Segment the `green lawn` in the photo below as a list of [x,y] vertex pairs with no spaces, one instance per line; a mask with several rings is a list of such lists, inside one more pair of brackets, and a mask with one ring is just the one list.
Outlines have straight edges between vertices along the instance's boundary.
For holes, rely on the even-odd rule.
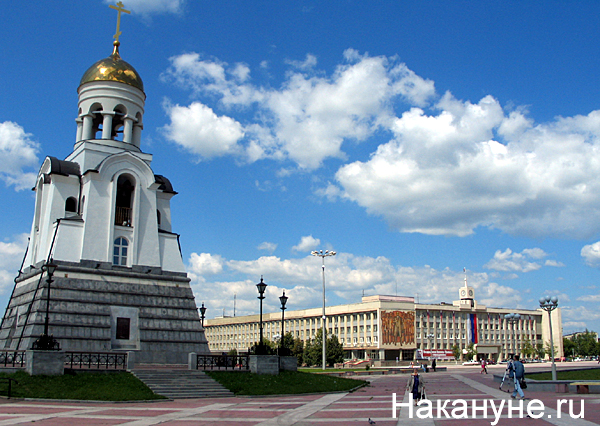
[[348,391],[368,383],[364,381],[302,372],[292,372],[288,371],[282,372],[278,375],[260,375],[251,373],[216,371],[206,373],[211,377],[233,392],[237,395],[272,395],[295,394],[323,392]]
[[1,378],[10,377],[18,381],[18,384],[12,382],[12,398],[19,398],[68,399],[85,400],[122,401],[164,399],[164,397],[155,394],[144,384],[138,379],[129,373],[124,372],[112,373],[85,373],[57,376],[31,376],[23,371],[11,374],[0,373],[0,395],[7,396],[8,390],[8,381]]
[[[557,371],[557,380],[600,380],[600,369],[586,369],[588,370],[564,371],[566,372]],[[526,374],[526,378],[529,378],[535,380],[552,380],[551,372],[544,372],[546,373]]]

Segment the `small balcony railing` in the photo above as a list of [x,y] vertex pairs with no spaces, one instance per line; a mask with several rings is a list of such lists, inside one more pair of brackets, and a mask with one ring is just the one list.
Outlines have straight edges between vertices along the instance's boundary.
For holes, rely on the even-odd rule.
[[132,221],[132,209],[127,207],[121,207],[117,206],[115,212],[115,225],[131,227]]

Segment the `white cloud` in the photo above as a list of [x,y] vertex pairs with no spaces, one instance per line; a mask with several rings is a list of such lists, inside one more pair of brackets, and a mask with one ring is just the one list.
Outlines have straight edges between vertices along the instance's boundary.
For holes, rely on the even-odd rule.
[[29,234],[21,234],[16,236],[12,241],[0,242],[0,294],[7,294],[14,285],[14,280],[17,275],[27,247]]
[[600,242],[596,242],[590,245],[585,245],[581,250],[580,254],[585,260],[588,265],[593,266],[600,266]]
[[494,258],[483,266],[493,270],[509,272],[514,271],[526,273],[540,269],[542,265],[536,262],[530,262],[529,259],[540,260],[548,255],[542,250],[538,248],[532,249],[525,249],[520,253],[516,253],[508,248],[504,252],[497,250],[494,255]]
[[17,191],[32,188],[35,184],[37,173],[25,170],[39,166],[39,161],[37,156],[39,149],[38,144],[30,139],[32,135],[25,133],[24,128],[13,122],[8,121],[4,122],[0,122],[0,179],[4,180],[7,185],[14,186]]
[[227,116],[217,116],[212,109],[198,102],[194,102],[187,107],[167,104],[165,108],[172,122],[163,128],[166,138],[203,158],[211,158],[236,153],[239,149],[237,142],[245,135],[240,123]]
[[[336,176],[346,198],[358,203],[373,214],[379,215],[400,231],[463,236],[470,234],[479,226],[497,228],[512,234],[531,236],[565,236],[583,238],[600,232],[600,129],[600,111],[567,119],[559,118],[550,123],[536,125],[520,111],[505,117],[501,107],[493,97],[486,96],[477,104],[459,101],[447,93],[436,106],[441,111],[435,116],[417,108],[410,109],[394,122],[395,138],[379,147],[367,162],[358,161],[341,167]],[[503,134],[504,144],[494,140],[495,132]]]
[[313,169],[321,166],[322,162],[328,158],[344,159],[346,155],[342,148],[344,141],[364,141],[379,127],[390,121],[391,113],[391,100],[400,97],[410,104],[424,106],[435,93],[433,83],[416,75],[403,64],[397,62],[397,58],[369,57],[350,49],[344,52],[345,63],[337,67],[330,77],[315,69],[318,60],[310,53],[303,62],[287,61],[292,68],[280,88],[262,87],[251,84],[249,67],[238,64],[233,67],[216,59],[209,60],[201,58],[198,53],[189,53],[171,58],[171,66],[163,75],[165,80],[174,82],[192,91],[195,96],[206,94],[217,96],[222,107],[230,109],[234,107],[254,108],[259,122],[245,124],[247,146],[245,152],[248,161],[270,158],[278,160],[289,159],[303,169]]
[[575,300],[586,302],[596,303],[600,302],[600,294],[596,294],[594,295],[588,295],[577,297],[577,299]]
[[594,322],[600,320],[600,311],[594,308],[590,309],[585,306],[579,305],[581,306],[565,306],[561,307],[561,311],[563,322],[563,328],[565,332],[581,331],[586,328],[591,328],[590,325]]
[[[390,226],[402,232],[463,236],[471,234],[479,227],[498,229],[510,234],[532,237],[553,237],[588,238],[600,231],[600,109],[585,116],[559,117],[547,123],[534,123],[523,106],[506,112],[492,95],[485,96],[477,102],[458,100],[449,91],[439,98],[433,82],[417,75],[395,57],[370,56],[348,48],[342,62],[330,73],[317,69],[317,59],[310,54],[300,62],[289,61],[290,68],[280,87],[260,86],[252,80],[250,68],[244,64],[230,64],[191,53],[173,57],[164,78],[192,92],[192,96],[216,99],[214,109],[194,103],[177,111],[183,115],[184,110],[199,109],[197,126],[213,123],[212,135],[196,136],[202,130],[188,131],[184,120],[173,121],[167,128],[173,140],[199,155],[234,155],[249,162],[265,159],[294,162],[299,169],[315,169],[331,158],[343,161],[348,157],[347,149],[354,144],[388,135],[387,142],[380,143],[368,160],[352,162],[339,168],[335,184],[316,192],[332,200],[343,198],[356,203],[372,214],[383,217]],[[239,121],[213,112],[218,108],[240,117]]]
[[[319,307],[322,303],[322,275],[320,259],[309,255],[298,259],[284,259],[274,256],[263,256],[253,260],[225,260],[217,256],[219,265],[224,267],[220,273],[214,275],[215,267],[195,267],[198,273],[190,274],[193,287],[198,294],[202,294],[203,300],[208,306],[217,307],[210,316],[221,314],[224,307],[230,314],[232,307],[232,294],[237,294],[237,315],[256,314],[258,309],[256,287],[262,275],[267,286],[267,297],[264,301],[264,312],[279,312],[279,297],[284,289],[289,298],[290,309],[302,309]],[[464,271],[437,270],[429,266],[417,267],[394,266],[386,257],[366,257],[343,253],[326,259],[326,296],[328,305],[359,302],[362,295],[384,294],[416,297],[420,303],[452,302],[458,298],[458,290],[463,285]],[[469,283],[476,291],[476,298],[483,304],[502,307],[520,305],[522,292],[491,281],[487,273],[469,273]],[[211,255],[204,254],[205,261],[189,262],[198,265],[213,264]],[[209,270],[202,275],[201,270]]]
[[212,275],[217,274],[222,272],[224,262],[221,256],[217,255],[212,255],[208,253],[203,253],[199,254],[195,253],[192,253],[189,260],[189,271],[197,275]]
[[301,240],[298,245],[292,247],[292,251],[301,252],[306,252],[314,250],[318,247],[321,243],[320,239],[316,239],[310,235],[301,237]]
[[262,250],[268,251],[268,252],[272,253],[276,250],[277,246],[277,244],[269,242],[262,242],[257,248],[257,249]]

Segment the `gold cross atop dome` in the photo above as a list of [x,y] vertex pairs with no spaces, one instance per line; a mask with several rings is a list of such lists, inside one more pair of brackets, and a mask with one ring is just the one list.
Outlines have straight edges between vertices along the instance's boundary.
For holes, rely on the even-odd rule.
[[123,4],[120,0],[116,5],[117,6],[109,5],[109,7],[118,11],[118,15],[117,22],[116,32],[114,36],[116,42],[118,43],[119,41],[119,36],[121,35],[120,26],[121,12],[126,12],[124,13],[130,14],[130,11],[125,9]]

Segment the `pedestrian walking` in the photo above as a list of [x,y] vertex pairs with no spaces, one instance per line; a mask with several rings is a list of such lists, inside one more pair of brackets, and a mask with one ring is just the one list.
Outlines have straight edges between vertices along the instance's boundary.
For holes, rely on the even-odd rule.
[[515,355],[511,366],[511,370],[509,374],[509,377],[514,379],[514,390],[511,396],[514,400],[518,394],[521,400],[526,399],[524,393],[522,389],[521,382],[524,381],[524,366],[520,359],[518,355]]
[[420,400],[424,397],[424,381],[422,377],[418,374],[418,370],[415,368],[412,373],[407,385],[406,389],[412,393],[415,405],[417,405]]
[[434,358],[432,362],[432,368],[434,372],[436,372],[436,368],[437,364],[436,363],[436,359]]
[[487,367],[487,363],[486,359],[482,359],[481,362],[481,369],[480,374],[484,373],[488,374]]

